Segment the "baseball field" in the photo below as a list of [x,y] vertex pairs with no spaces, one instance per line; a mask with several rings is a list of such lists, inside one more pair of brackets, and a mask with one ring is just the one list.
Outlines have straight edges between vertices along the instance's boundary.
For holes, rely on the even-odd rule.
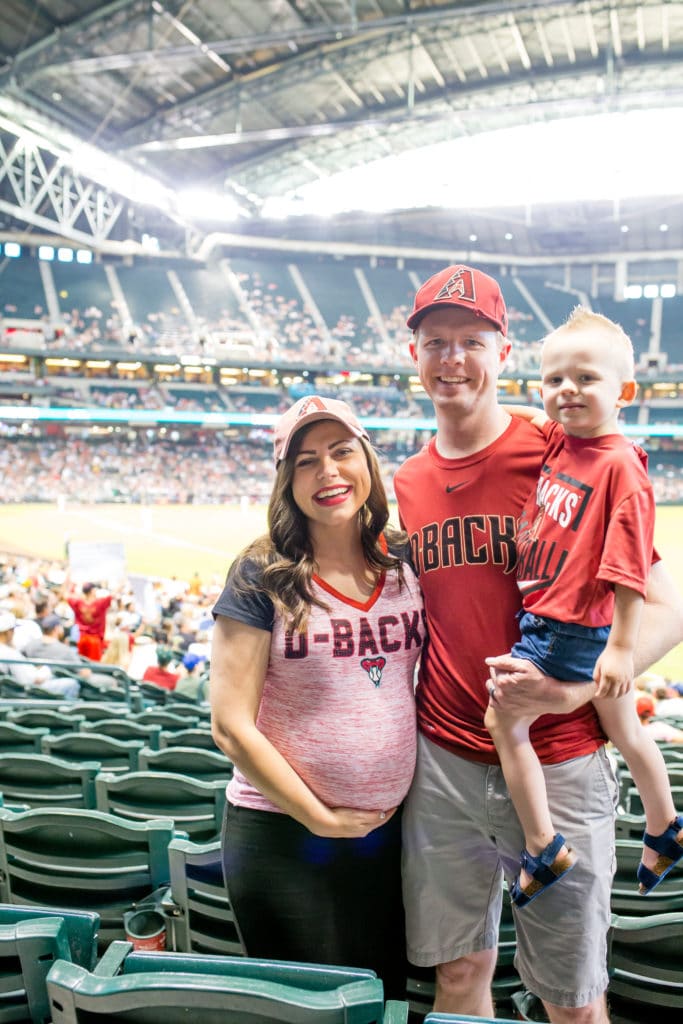
[[[124,544],[128,572],[143,575],[188,579],[197,571],[205,583],[221,583],[235,554],[265,528],[265,507],[253,505],[245,508],[234,506],[157,505],[151,506],[112,505],[36,505],[0,505],[0,551],[14,551],[49,559],[63,559],[68,541],[115,543]],[[683,591],[683,522],[681,506],[659,506],[657,514],[656,542],[670,572]],[[683,680],[683,643],[657,665],[657,670],[672,679]]]

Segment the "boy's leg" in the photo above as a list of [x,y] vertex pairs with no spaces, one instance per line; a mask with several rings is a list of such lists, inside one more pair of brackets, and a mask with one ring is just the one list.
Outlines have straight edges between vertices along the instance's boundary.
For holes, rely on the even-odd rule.
[[[526,850],[536,858],[553,842],[556,834],[549,809],[543,770],[529,739],[529,730],[536,718],[515,718],[489,705],[485,715],[485,724],[495,743],[509,792],[523,830]],[[575,858],[565,844],[556,851],[555,862],[564,866],[565,872]],[[519,888],[525,892],[532,883],[532,877],[522,864],[519,876]]]
[[[640,794],[645,812],[647,832],[657,837],[665,832],[676,817],[676,811],[671,794],[669,778],[663,757],[655,742],[642,725],[637,715],[633,694],[629,692],[620,698],[595,699],[593,703],[604,731],[617,748],[625,760]],[[646,867],[653,869],[659,853],[645,845],[642,860]],[[677,841],[683,842],[683,829]]]
[[553,839],[555,832],[550,815],[543,772],[529,738],[529,730],[536,718],[514,718],[489,705],[486,711],[484,722],[496,746],[508,789],[523,830],[527,850],[535,855],[541,852]]

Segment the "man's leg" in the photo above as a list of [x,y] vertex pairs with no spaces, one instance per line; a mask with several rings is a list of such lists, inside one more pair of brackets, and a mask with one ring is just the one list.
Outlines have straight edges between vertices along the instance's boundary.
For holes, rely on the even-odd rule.
[[588,1005],[581,1007],[568,1007],[556,1006],[547,1002],[543,1002],[552,1024],[609,1024],[609,1016],[605,996],[602,995]]
[[497,768],[465,761],[419,736],[417,771],[403,811],[403,879],[409,961],[421,967],[437,965],[437,1009],[492,1016],[490,988],[497,955],[498,928],[502,904],[502,871],[496,844],[493,838],[495,811],[488,806],[489,773],[501,774]]
[[495,1011],[492,1000],[491,987],[497,959],[497,949],[487,949],[464,956],[457,960],[436,966],[436,996],[433,1011],[440,1012],[493,1018]]

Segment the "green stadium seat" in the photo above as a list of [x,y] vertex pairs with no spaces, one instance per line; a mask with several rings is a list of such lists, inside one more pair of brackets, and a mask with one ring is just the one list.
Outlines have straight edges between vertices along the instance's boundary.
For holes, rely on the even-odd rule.
[[57,917],[65,922],[71,960],[90,970],[94,968],[97,958],[97,938],[100,922],[99,914],[92,912],[37,906],[27,907],[8,904],[0,904],[0,926],[45,917]]
[[179,746],[196,747],[217,752],[218,748],[213,739],[211,731],[207,723],[206,727],[188,728],[184,730],[174,731],[162,730],[160,737],[160,750],[170,746]]
[[180,730],[195,727],[199,720],[198,716],[189,717],[184,715],[178,715],[169,710],[150,708],[135,715],[131,720],[144,725],[158,725],[166,731]]
[[55,961],[70,961],[70,952],[64,920],[57,917],[49,918],[35,918],[10,924],[0,924],[0,1022],[21,1021],[30,1021],[36,1024],[48,1024],[51,1018],[46,982],[48,972]]
[[170,889],[162,905],[169,922],[172,949],[177,951],[234,955],[244,955],[244,949],[229,900],[223,878],[220,844],[218,840],[200,844],[174,837],[169,846]]
[[6,721],[0,721],[0,753],[27,753],[34,752],[39,753],[41,749],[41,741],[50,734],[47,728],[30,728]]
[[43,728],[49,730],[51,735],[57,735],[66,732],[78,731],[85,720],[84,716],[54,708],[34,708],[10,711],[7,716],[5,721],[28,728]]
[[177,829],[182,830],[194,841],[207,841],[219,837],[226,800],[224,780],[201,780],[177,773],[139,771],[115,775],[102,773],[95,779],[96,803],[98,810],[136,821],[162,817],[172,819]]
[[111,703],[101,700],[99,701],[88,701],[74,702],[66,708],[62,709],[65,713],[81,717],[89,721],[100,721],[104,719],[120,719],[125,712],[120,706],[120,702]]
[[649,895],[643,896],[639,894],[636,874],[642,851],[642,842],[636,840],[616,839],[616,872],[612,883],[611,900],[611,907],[613,914],[638,917],[656,914],[675,912],[679,913],[683,912],[683,866],[678,865],[671,872]]
[[53,1024],[113,1024],[117,1019],[155,1024],[175,1024],[188,1019],[188,1012],[203,1024],[277,1024],[407,1024],[408,1004],[389,1001],[385,1008],[382,982],[370,971],[281,962],[167,953],[132,952],[128,943],[113,943],[93,974],[63,960],[54,963],[47,978]]
[[618,1001],[619,1007],[627,1003],[630,1010],[627,1015],[634,1020],[650,1019],[650,1013],[660,1021],[680,1019],[683,1012],[683,913],[668,913],[639,918],[614,916],[609,935],[608,965],[610,976],[608,995],[610,1002]]
[[159,749],[159,739],[162,727],[153,724],[145,725],[131,718],[106,718],[101,720],[87,721],[83,727],[83,732],[94,732],[125,741],[138,741],[149,746],[153,749]]
[[223,753],[198,747],[169,746],[155,752],[146,746],[139,752],[138,763],[140,771],[162,771],[175,772],[195,778],[210,779],[221,779],[227,782],[233,773],[233,764]]
[[139,740],[122,740],[96,732],[87,732],[67,733],[56,736],[45,735],[42,739],[42,751],[47,754],[59,757],[65,760],[77,762],[98,760],[101,764],[104,771],[135,771],[138,767],[138,755],[143,745]]
[[79,809],[35,809],[16,814],[0,807],[0,898],[3,903],[70,908],[99,914],[101,922],[99,939],[103,948],[110,940],[124,937],[123,915],[138,903],[169,881],[168,846],[174,835],[173,822],[169,819],[140,822],[129,821],[93,810]]
[[85,761],[77,764],[48,755],[19,753],[15,754],[0,754],[0,791],[7,802],[24,804],[30,807],[53,806],[95,808],[95,778],[101,767],[100,761]]

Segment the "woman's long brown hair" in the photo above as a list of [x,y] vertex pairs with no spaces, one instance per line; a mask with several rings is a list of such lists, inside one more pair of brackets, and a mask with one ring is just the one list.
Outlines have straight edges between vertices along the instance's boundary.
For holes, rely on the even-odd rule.
[[[268,509],[268,533],[260,537],[238,555],[230,570],[229,578],[236,591],[245,593],[256,588],[246,567],[250,564],[260,570],[258,588],[268,595],[291,631],[305,630],[311,604],[327,609],[327,605],[313,593],[312,579],[316,569],[315,560],[306,517],[294,502],[292,487],[296,458],[307,430],[303,428],[295,437],[286,458],[279,463]],[[371,445],[361,437],[360,442],[366,457],[371,483],[369,497],[359,512],[361,545],[368,568],[378,576],[386,570],[396,570],[402,583],[403,571],[401,559],[383,550],[380,540],[382,532],[391,545],[406,543],[405,534],[386,528],[389,517],[388,503],[377,457]]]

